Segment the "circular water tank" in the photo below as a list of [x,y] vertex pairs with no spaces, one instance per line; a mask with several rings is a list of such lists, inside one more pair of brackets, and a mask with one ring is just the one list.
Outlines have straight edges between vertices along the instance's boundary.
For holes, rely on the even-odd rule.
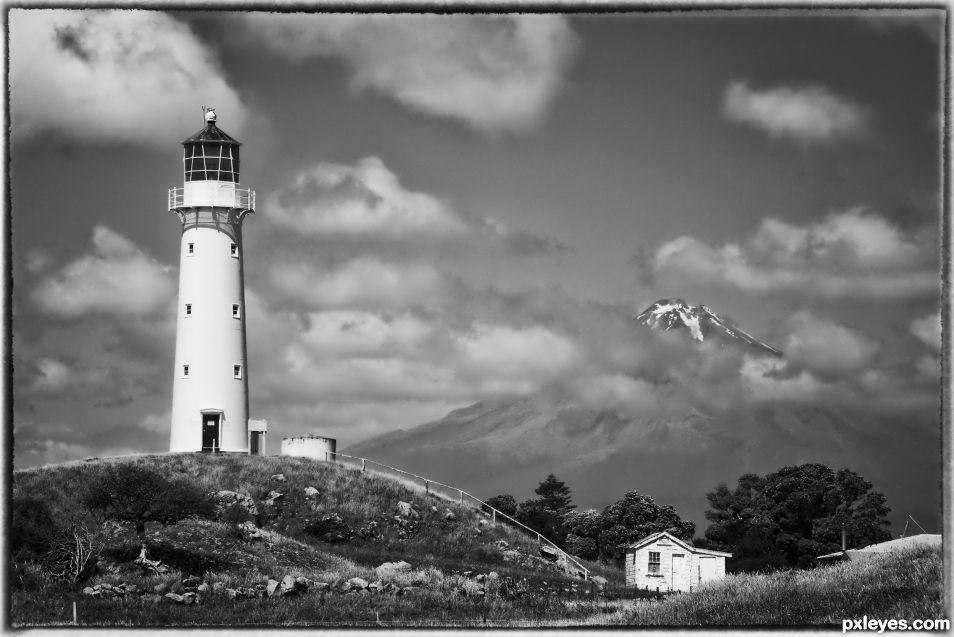
[[281,445],[281,455],[311,458],[323,461],[327,459],[333,461],[336,450],[336,439],[310,435],[283,438]]

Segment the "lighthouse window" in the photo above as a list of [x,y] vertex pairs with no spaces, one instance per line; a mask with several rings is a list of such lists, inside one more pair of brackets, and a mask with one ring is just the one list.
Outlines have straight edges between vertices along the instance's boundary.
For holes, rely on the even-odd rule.
[[242,365],[240,364],[235,364],[237,365],[233,365],[233,377],[236,379],[241,379],[242,377]]
[[184,162],[185,179],[187,182],[212,180],[239,183],[239,168],[238,147],[231,144],[206,142],[188,144],[185,149]]
[[193,255],[195,251],[195,248],[194,243],[188,243],[187,246],[187,254],[189,255]]
[[238,251],[237,246],[235,243],[231,243],[230,246],[230,255],[233,257],[237,258],[238,256]]
[[185,315],[187,316],[191,316],[192,314],[192,305],[191,303],[187,303],[186,305],[185,303]]
[[190,366],[188,365],[183,365],[182,368],[182,376],[184,377],[188,377],[190,372]]
[[235,318],[240,318],[240,306],[237,304],[232,304],[232,317]]

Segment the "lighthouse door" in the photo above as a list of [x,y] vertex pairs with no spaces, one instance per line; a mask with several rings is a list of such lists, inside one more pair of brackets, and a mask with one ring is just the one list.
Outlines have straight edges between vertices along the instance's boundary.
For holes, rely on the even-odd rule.
[[219,450],[219,430],[220,414],[203,414],[202,435],[202,452],[209,453]]

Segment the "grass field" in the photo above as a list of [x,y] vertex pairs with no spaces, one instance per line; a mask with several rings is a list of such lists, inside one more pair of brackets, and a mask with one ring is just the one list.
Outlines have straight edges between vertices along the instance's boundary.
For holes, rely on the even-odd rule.
[[[538,543],[504,524],[490,525],[479,511],[413,489],[399,481],[337,465],[296,458],[173,454],[118,460],[96,460],[14,472],[13,495],[35,497],[47,502],[57,519],[73,519],[99,529],[99,568],[89,580],[72,585],[55,579],[34,561],[14,562],[11,571],[10,618],[14,627],[72,624],[72,602],[76,602],[80,626],[441,626],[706,626],[840,625],[842,619],[863,617],[920,619],[944,617],[942,556],[939,550],[922,548],[875,559],[765,575],[733,575],[692,592],[657,600],[639,599],[624,587],[621,571],[589,562],[587,566],[608,581],[603,589],[560,572],[538,556]],[[266,541],[251,541],[236,532],[236,520],[187,519],[171,525],[147,524],[145,543],[152,558],[160,558],[173,569],[165,575],[147,575],[132,563],[141,545],[131,526],[111,527],[82,507],[80,494],[110,462],[130,462],[150,467],[168,477],[187,477],[205,491],[231,490],[250,494],[260,506],[272,489],[285,494],[278,505],[257,521],[269,533]],[[312,584],[308,593],[297,597],[229,599],[227,588],[251,587],[287,575],[306,577]],[[364,530],[345,542],[331,544],[307,532],[308,520],[334,513],[353,530]],[[183,593],[182,579],[196,575],[211,587],[194,606],[152,601],[165,593]],[[400,594],[337,591],[340,584],[354,576],[408,588]],[[95,599],[81,593],[84,586],[133,584],[151,595]],[[394,522],[398,501],[410,502],[420,515],[414,529]],[[382,562],[409,561],[411,572],[381,575],[373,570]],[[510,560],[497,546],[501,539],[524,558]],[[475,577],[495,572],[494,580],[483,579],[481,594]],[[309,499],[303,491],[311,485],[320,492]],[[319,592],[319,582],[330,586]]]

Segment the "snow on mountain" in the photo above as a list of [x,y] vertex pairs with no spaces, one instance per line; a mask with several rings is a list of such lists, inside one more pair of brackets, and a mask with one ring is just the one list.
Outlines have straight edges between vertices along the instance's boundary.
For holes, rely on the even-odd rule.
[[660,299],[634,318],[637,322],[657,330],[688,329],[693,339],[700,342],[714,335],[726,337],[731,341],[739,341],[779,357],[781,352],[757,339],[717,314],[705,305],[692,306],[682,299]]

